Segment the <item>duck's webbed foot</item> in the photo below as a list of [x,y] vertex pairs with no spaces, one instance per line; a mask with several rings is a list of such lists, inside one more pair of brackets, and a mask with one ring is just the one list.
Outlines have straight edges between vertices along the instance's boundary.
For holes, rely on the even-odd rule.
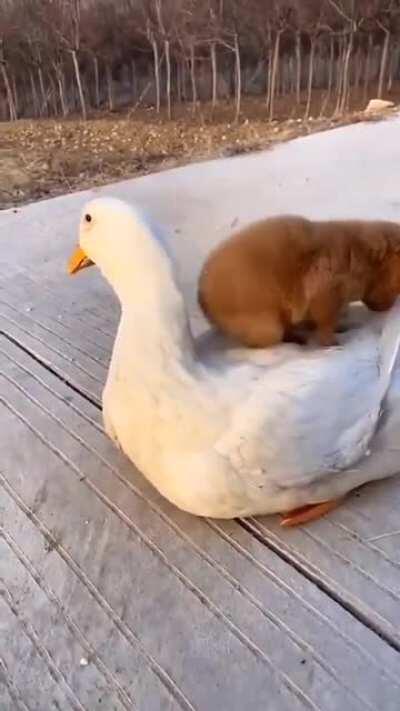
[[305,506],[291,511],[285,514],[282,514],[282,519],[280,525],[283,527],[292,527],[315,521],[336,508],[342,503],[342,498]]
[[103,411],[103,424],[105,432],[119,450],[121,450],[121,447],[119,443],[118,438],[115,431],[111,421],[109,417],[105,415],[104,410]]

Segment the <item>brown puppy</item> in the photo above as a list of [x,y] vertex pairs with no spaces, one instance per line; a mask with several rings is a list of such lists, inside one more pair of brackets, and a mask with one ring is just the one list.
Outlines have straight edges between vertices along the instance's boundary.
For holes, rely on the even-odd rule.
[[206,317],[226,334],[251,347],[265,347],[287,340],[296,340],[295,329],[305,325],[316,330],[320,345],[330,346],[336,344],[335,333],[342,308],[353,301],[363,301],[368,308],[378,311],[387,310],[392,306],[400,292],[400,224],[380,221],[333,221],[319,222],[293,216],[284,216],[264,220],[243,229],[215,249],[208,258],[200,275],[198,295],[199,303]]

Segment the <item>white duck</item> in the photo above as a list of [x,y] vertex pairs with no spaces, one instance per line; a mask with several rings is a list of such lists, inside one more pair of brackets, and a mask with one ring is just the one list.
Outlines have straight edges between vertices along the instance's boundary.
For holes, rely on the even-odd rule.
[[282,522],[288,526],[316,518],[332,508],[349,491],[366,482],[395,474],[400,468],[400,369],[394,368],[400,340],[400,302],[385,316],[371,316],[367,324],[344,335],[342,348],[306,350],[286,345],[259,352],[244,349],[214,348],[208,342],[200,351],[192,336],[182,296],[177,286],[172,263],[159,234],[139,212],[117,199],[107,198],[94,200],[85,207],[80,227],[80,243],[69,263],[70,274],[95,262],[116,292],[123,308],[103,398],[104,424],[108,434],[161,493],[182,510],[202,516],[223,518],[292,511]]

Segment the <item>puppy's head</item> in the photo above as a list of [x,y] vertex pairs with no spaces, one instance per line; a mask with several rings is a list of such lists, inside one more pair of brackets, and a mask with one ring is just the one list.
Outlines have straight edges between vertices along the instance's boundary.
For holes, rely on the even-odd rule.
[[393,223],[383,223],[380,235],[377,241],[380,245],[379,254],[376,252],[377,259],[374,260],[372,276],[372,281],[365,301],[370,308],[377,311],[383,311],[391,307],[399,294],[400,296],[400,226]]
[[384,226],[384,236],[387,246],[385,255],[382,261],[385,276],[392,290],[396,295],[400,294],[400,225],[389,223]]

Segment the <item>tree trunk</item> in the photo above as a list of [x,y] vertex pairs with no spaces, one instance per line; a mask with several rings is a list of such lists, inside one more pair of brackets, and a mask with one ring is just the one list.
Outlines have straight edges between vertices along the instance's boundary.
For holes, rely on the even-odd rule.
[[41,103],[40,116],[44,115],[43,114],[43,113],[48,114],[48,102],[47,95],[45,89],[42,70],[40,66],[39,65],[38,70],[39,84],[40,88],[42,104]]
[[286,69],[286,65],[285,58],[283,55],[281,63],[281,71],[278,75],[278,95],[280,96],[284,96],[285,94],[285,85]]
[[33,114],[35,118],[39,116],[40,110],[40,104],[33,74],[31,70],[29,70],[30,83],[31,87],[31,91],[33,110]]
[[95,55],[93,58],[94,73],[95,91],[95,107],[98,108],[100,107],[100,89],[99,70],[99,66],[98,59]]
[[210,53],[212,73],[212,108],[215,109],[217,102],[217,64],[216,47],[216,43],[212,42],[210,46]]
[[392,90],[395,76],[396,68],[398,65],[398,61],[399,57],[398,56],[397,46],[392,46],[392,50],[390,59],[388,76],[387,87],[387,91],[389,94]]
[[187,63],[185,59],[184,58],[180,64],[181,84],[182,99],[185,103],[187,99],[187,94],[186,90],[187,86],[187,80],[186,75]]
[[137,79],[136,68],[136,64],[134,59],[132,59],[131,62],[131,84],[132,98],[133,102],[135,102],[137,97]]
[[87,113],[85,99],[81,79],[79,64],[76,49],[71,51],[76,81],[81,111],[83,120],[86,121],[87,117]]
[[16,116],[18,117],[20,112],[19,111],[19,96],[16,78],[15,74],[13,72],[11,80],[12,91],[15,109]]
[[164,43],[165,54],[166,62],[166,87],[167,109],[167,115],[170,120],[172,116],[171,105],[171,69],[170,46],[170,42],[166,39]]
[[368,45],[365,64],[364,77],[363,102],[366,102],[367,98],[370,79],[370,73],[371,57],[373,46],[373,37],[371,33],[369,33],[368,38]]
[[281,31],[279,30],[276,35],[273,56],[273,60],[271,72],[270,90],[269,105],[269,121],[272,122],[274,114],[274,100],[276,89],[277,78],[278,74],[279,60],[280,40],[281,36]]
[[344,51],[343,60],[343,69],[342,80],[341,95],[337,112],[338,115],[342,115],[346,111],[347,102],[349,94],[349,69],[352,50],[353,46],[354,32],[353,28],[351,28],[348,39],[347,46]]
[[302,62],[301,55],[301,36],[299,30],[296,34],[296,43],[295,47],[296,55],[296,102],[298,106],[301,101],[301,73],[302,65],[301,60]]
[[151,43],[153,52],[154,72],[155,85],[156,97],[156,112],[160,114],[161,102],[160,77],[160,67],[158,47],[157,43],[153,35],[151,37]]
[[50,106],[52,110],[53,115],[56,116],[60,113],[58,112],[57,91],[56,86],[55,84],[51,73],[49,73],[48,78],[48,79],[50,86],[50,91],[49,100]]
[[295,74],[296,72],[295,65],[295,61],[294,57],[290,54],[288,61],[288,68],[287,81],[285,87],[285,93],[293,94],[296,90]]
[[64,87],[64,82],[62,76],[57,76],[57,81],[59,90],[59,94],[62,111],[63,117],[66,117],[68,114],[68,108],[65,96]]
[[193,112],[195,111],[197,103],[197,92],[195,72],[195,49],[193,41],[190,48],[190,74],[191,78],[192,98],[192,104]]
[[271,86],[272,76],[273,58],[273,54],[272,33],[270,28],[268,31],[268,40],[267,44],[268,46],[268,50],[266,62],[267,62],[266,83],[266,103],[267,111],[269,111],[271,100]]
[[5,87],[8,105],[9,115],[10,121],[16,121],[17,117],[16,109],[12,91],[10,81],[8,75],[7,69],[5,63],[1,62],[0,65],[1,73]]
[[176,95],[177,101],[180,105],[182,102],[182,85],[181,68],[181,64],[178,60],[176,63]]
[[68,112],[65,96],[64,86],[65,86],[63,71],[62,66],[54,62],[53,66],[57,84],[59,97],[61,108],[62,114],[64,118],[67,116]]
[[339,47],[338,56],[336,64],[336,87],[337,97],[336,106],[334,112],[335,116],[339,114],[341,101],[342,97],[343,79],[344,53],[344,43],[342,38],[340,36],[339,41]]
[[269,111],[270,101],[271,77],[272,75],[272,51],[273,50],[269,49],[265,67],[266,68],[265,75],[265,101],[267,109]]
[[384,31],[385,35],[382,50],[380,66],[378,86],[377,97],[382,98],[384,82],[388,56],[389,52],[390,36],[390,32],[386,29]]
[[329,62],[328,73],[327,92],[321,106],[320,117],[325,116],[329,103],[331,96],[333,83],[334,65],[334,53],[335,47],[334,42],[334,38],[330,35],[330,49]]
[[361,76],[362,68],[362,56],[360,48],[359,48],[356,53],[354,59],[355,64],[354,71],[354,89],[358,92],[360,85]]
[[329,100],[333,85],[334,66],[335,52],[335,46],[334,39],[331,35],[330,40],[330,55],[329,62],[328,85],[328,94]]
[[289,54],[288,63],[288,72],[286,81],[285,86],[285,93],[294,94],[296,93],[296,68],[295,57]]
[[315,38],[313,36],[310,40],[311,44],[310,43],[309,66],[308,78],[307,95],[307,102],[304,115],[304,119],[308,119],[310,112],[312,96],[312,92],[314,71],[315,46],[316,46]]
[[353,41],[354,35],[353,30],[351,30],[348,42],[347,50],[345,56],[344,70],[343,79],[343,93],[341,106],[340,110],[342,114],[345,112],[347,106],[349,94],[349,74],[350,62],[353,45]]
[[238,34],[235,34],[234,50],[235,56],[235,87],[236,99],[235,120],[236,124],[239,120],[241,107],[241,65],[240,50],[238,38]]
[[112,112],[114,111],[114,100],[113,83],[112,72],[110,64],[107,61],[106,66],[106,77],[107,87],[108,105],[109,111]]

